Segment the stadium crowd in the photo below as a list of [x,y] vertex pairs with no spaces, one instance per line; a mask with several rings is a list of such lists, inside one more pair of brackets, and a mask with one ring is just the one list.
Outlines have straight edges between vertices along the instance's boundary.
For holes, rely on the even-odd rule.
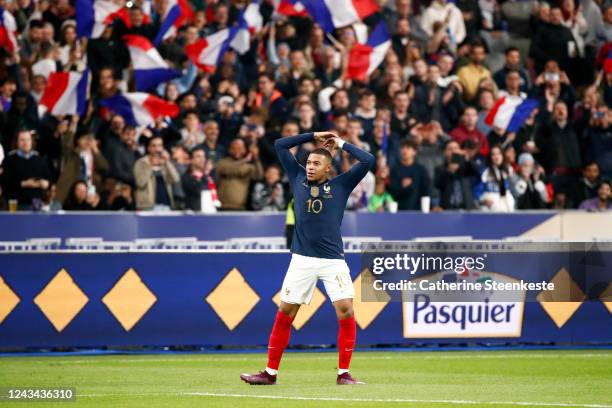
[[[198,68],[185,52],[185,46],[236,23],[248,0],[192,0],[193,16],[156,48],[162,57],[183,75],[153,88],[150,92],[179,106],[179,115],[158,117],[149,127],[135,127],[123,116],[98,104],[101,99],[135,89],[130,58],[124,39],[128,33],[155,39],[169,0],[120,0],[129,19],[111,18],[99,38],[77,38],[75,3],[68,0],[0,0],[0,6],[16,18],[18,47],[2,47],[0,66],[0,203],[3,210],[204,210],[201,205],[227,210],[280,211],[290,206],[291,194],[273,148],[277,138],[318,130],[334,130],[345,140],[376,155],[377,164],[352,193],[347,209],[364,211],[419,210],[423,204],[433,211],[454,210],[508,211],[546,208],[602,210],[612,209],[612,2],[589,0],[528,3],[531,10],[520,31],[510,12],[526,3],[489,0],[377,1],[381,9],[361,22],[326,33],[317,22],[300,11],[282,14],[276,0],[259,1],[264,26],[252,33],[250,49],[242,55],[229,47],[212,73]],[[54,116],[39,102],[52,72],[86,70],[92,72],[85,115]],[[346,74],[351,51],[381,21],[388,27],[391,43],[382,63],[364,80],[349,79]],[[495,116],[503,114],[500,98],[538,101],[515,132],[496,126]],[[339,151],[334,157],[333,172],[344,172],[352,165],[350,157]],[[293,149],[297,160],[304,164],[312,144]]]

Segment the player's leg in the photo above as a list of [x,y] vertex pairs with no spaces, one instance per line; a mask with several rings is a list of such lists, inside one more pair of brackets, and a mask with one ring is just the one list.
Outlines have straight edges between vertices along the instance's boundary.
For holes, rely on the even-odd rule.
[[337,341],[339,356],[337,384],[364,384],[354,379],[349,375],[349,368],[356,339],[356,325],[353,306],[354,288],[348,266],[344,261],[339,262],[335,261],[326,263],[319,276],[324,283],[326,291],[335,308],[338,321],[338,336]]
[[282,356],[290,338],[292,323],[301,305],[310,303],[316,284],[316,274],[306,258],[294,254],[283,283],[280,297],[281,301],[269,339],[268,350],[268,364],[265,370],[253,375],[243,374],[239,378],[250,384],[272,385],[276,383],[276,377]]

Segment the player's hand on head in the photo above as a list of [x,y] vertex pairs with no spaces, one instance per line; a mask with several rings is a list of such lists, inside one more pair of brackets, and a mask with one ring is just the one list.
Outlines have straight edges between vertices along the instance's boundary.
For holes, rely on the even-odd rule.
[[328,131],[325,131],[321,132],[315,132],[314,135],[315,140],[324,144],[326,144],[327,141],[332,138],[336,138],[339,136],[334,132]]

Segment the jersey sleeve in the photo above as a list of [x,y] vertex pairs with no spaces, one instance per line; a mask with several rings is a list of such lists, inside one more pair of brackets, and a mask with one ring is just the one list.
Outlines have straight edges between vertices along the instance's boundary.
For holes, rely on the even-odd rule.
[[309,142],[314,140],[314,133],[308,133],[289,137],[283,137],[276,140],[274,145],[279,159],[289,178],[291,180],[295,179],[300,172],[305,172],[304,167],[300,165],[295,156],[291,153],[289,149],[304,143]]
[[347,188],[347,192],[350,193],[369,171],[374,169],[376,160],[373,155],[356,147],[355,145],[348,143],[344,143],[342,149],[349,153],[359,161],[349,170],[339,176],[343,185]]

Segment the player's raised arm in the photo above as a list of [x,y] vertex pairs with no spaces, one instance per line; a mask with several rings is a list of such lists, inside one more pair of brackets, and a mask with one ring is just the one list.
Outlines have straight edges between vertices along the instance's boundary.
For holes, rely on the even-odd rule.
[[347,152],[356,158],[358,161],[350,170],[340,175],[348,187],[352,186],[351,191],[361,180],[367,173],[369,171],[374,169],[376,160],[372,154],[360,149],[354,145],[346,142],[338,137],[334,137],[326,141],[326,147],[330,148],[337,147]]
[[332,132],[313,132],[293,136],[280,138],[275,141],[275,148],[280,161],[290,179],[295,178],[300,171],[305,171],[304,169],[289,150],[293,147],[316,140],[323,143],[332,138],[338,136]]

